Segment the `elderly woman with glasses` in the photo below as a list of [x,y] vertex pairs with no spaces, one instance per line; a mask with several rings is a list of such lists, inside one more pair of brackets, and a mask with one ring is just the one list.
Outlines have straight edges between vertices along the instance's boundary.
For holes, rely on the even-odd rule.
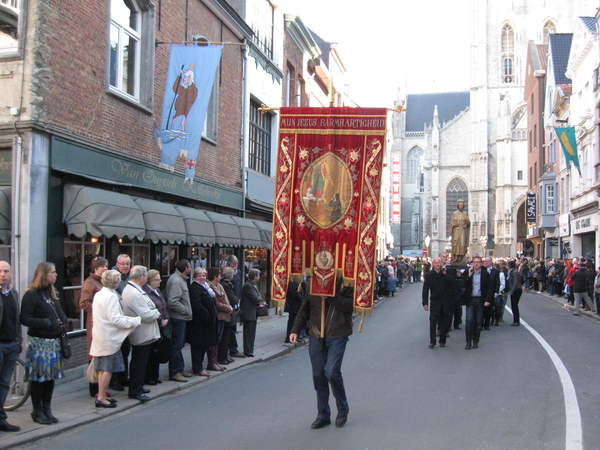
[[141,325],[141,317],[125,317],[121,303],[120,296],[117,291],[122,276],[115,270],[108,270],[102,274],[101,279],[103,287],[94,297],[93,306],[93,315],[94,321],[92,345],[90,351],[94,358],[94,367],[98,372],[98,396],[94,406],[98,408],[116,408],[116,400],[106,397],[106,392],[113,372],[123,372],[125,365],[120,349],[123,341],[128,335]]
[[145,384],[151,385],[155,385],[163,382],[159,379],[160,359],[161,349],[168,349],[170,353],[171,340],[165,334],[165,330],[168,325],[169,319],[169,315],[167,309],[167,303],[159,287],[162,281],[160,271],[152,269],[148,271],[147,280],[147,284],[143,286],[143,289],[154,303],[160,314],[158,321],[161,340],[153,344],[148,360],[145,379]]

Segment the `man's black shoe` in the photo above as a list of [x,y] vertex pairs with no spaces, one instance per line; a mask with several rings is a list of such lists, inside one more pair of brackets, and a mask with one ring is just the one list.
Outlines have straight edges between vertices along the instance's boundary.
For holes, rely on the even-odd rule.
[[445,343],[440,343],[440,347],[443,348],[445,348]]
[[457,326],[454,327],[455,330],[461,330],[462,328],[461,327],[457,325]]
[[342,427],[346,424],[347,420],[347,413],[338,413],[335,423],[336,427]]
[[0,424],[0,431],[11,432],[17,432],[21,430],[22,429],[18,426],[12,425],[5,421],[1,423]]
[[484,330],[488,330],[489,331],[490,330],[489,325],[488,327],[484,327]]
[[471,343],[469,342],[468,342],[465,347],[466,350],[470,350],[472,347]]
[[476,342],[474,342],[472,346],[473,349],[478,349],[478,343]]
[[147,394],[151,392],[151,390],[149,389],[143,388],[142,391],[144,394]]
[[311,424],[311,428],[314,429],[319,429],[331,424],[331,420],[327,420],[318,418]]
[[136,396],[130,396],[129,398],[138,400],[142,402],[146,402],[150,400],[151,400],[151,398],[144,394],[140,394]]
[[429,349],[433,349],[435,346],[435,344],[429,344],[428,347]]
[[254,355],[250,353],[246,353],[245,356],[246,357],[250,357],[250,358],[254,357]]

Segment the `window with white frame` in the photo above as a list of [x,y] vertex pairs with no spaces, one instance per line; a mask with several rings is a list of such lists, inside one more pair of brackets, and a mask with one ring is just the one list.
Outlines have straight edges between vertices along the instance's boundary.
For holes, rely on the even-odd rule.
[[264,54],[272,60],[273,54],[273,34],[274,8],[269,0],[254,0],[254,8],[251,27],[254,33],[253,37],[253,41]]
[[502,83],[508,84],[515,82],[514,53],[514,30],[510,25],[506,24],[502,29],[501,35],[502,69]]
[[22,0],[0,0],[0,56],[13,54],[18,50],[19,44],[19,24],[22,4]]
[[553,214],[556,212],[555,207],[555,186],[552,184],[548,184],[546,185],[545,186],[545,196],[546,214]]
[[260,106],[258,102],[251,100],[250,104],[249,137],[249,157],[248,166],[249,168],[265,175],[270,176],[271,158],[271,116],[268,112],[264,113],[259,110]]
[[152,10],[154,6],[150,0],[111,0],[110,21],[109,70],[109,90],[127,99],[141,104],[150,107],[152,102],[154,39],[154,27]]

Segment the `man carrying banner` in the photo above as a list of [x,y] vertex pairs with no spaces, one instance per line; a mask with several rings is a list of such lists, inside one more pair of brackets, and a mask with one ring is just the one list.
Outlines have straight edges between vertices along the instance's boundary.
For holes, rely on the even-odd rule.
[[341,369],[345,349],[348,338],[352,333],[352,321],[354,290],[352,287],[342,287],[342,278],[338,278],[336,288],[336,295],[325,299],[326,316],[328,319],[323,343],[319,327],[321,320],[322,296],[309,295],[305,297],[299,311],[290,335],[290,342],[296,345],[299,332],[304,328],[309,320],[311,324],[309,332],[309,352],[311,361],[314,387],[317,395],[318,416],[311,426],[312,429],[318,429],[331,424],[331,412],[329,404],[329,385],[335,398],[338,412],[335,423],[337,427],[343,427],[346,423],[349,410]]

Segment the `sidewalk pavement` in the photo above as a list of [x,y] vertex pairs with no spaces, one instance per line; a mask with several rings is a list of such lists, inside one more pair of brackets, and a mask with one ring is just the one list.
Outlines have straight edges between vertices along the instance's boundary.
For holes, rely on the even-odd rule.
[[[540,292],[532,290],[526,291],[531,294],[536,294],[562,307],[563,309],[575,312],[575,307],[569,304],[566,297],[562,296],[564,297],[549,294],[547,291]],[[580,308],[580,315],[586,317],[593,319],[593,320],[600,321],[600,316],[592,311],[586,311],[582,308]],[[595,304],[594,298],[591,298],[592,302]],[[510,306],[510,302],[506,303]]]
[[[16,411],[8,412],[8,422],[21,427],[21,432],[0,432],[0,449],[7,449],[49,437],[143,404],[139,401],[127,398],[127,387],[124,392],[111,391],[112,397],[118,400],[118,408],[102,409],[95,408],[94,399],[89,396],[88,382],[85,376],[87,365],[65,371],[66,378],[57,381],[53,396],[52,409],[54,415],[61,421],[57,424],[43,425],[33,422],[30,415],[32,408],[29,400]],[[225,372],[211,372],[210,379],[254,363],[265,361],[284,355],[296,347],[303,345],[284,344],[288,317],[286,312],[282,315],[274,315],[275,308],[271,308],[270,315],[258,319],[254,354],[254,358],[233,358],[234,362],[228,365]],[[208,380],[208,378],[194,375],[187,383],[168,381],[168,364],[162,364],[160,378],[163,382],[155,386],[145,386],[152,390],[148,395],[153,399],[194,387]],[[187,370],[191,369],[190,346],[186,345],[183,351]],[[242,336],[242,326],[238,326],[237,340],[241,350]]]

